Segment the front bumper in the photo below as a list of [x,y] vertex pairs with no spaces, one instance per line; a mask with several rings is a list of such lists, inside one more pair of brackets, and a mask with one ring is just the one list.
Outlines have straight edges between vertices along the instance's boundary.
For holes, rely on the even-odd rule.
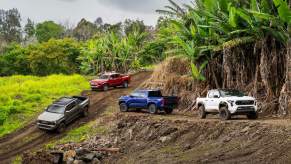
[[92,85],[91,83],[91,89],[102,89],[103,87],[103,85]]
[[39,129],[51,131],[57,129],[57,125],[56,124],[54,125],[49,124],[37,123],[37,126]]
[[246,114],[254,112],[257,112],[257,106],[253,105],[238,105],[240,106],[234,105],[236,106],[229,106],[229,110],[231,114]]

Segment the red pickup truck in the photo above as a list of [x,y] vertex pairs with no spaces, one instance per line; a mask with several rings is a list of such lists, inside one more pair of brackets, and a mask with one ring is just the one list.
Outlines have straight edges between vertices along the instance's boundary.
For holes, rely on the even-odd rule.
[[116,87],[121,86],[125,88],[127,88],[129,86],[130,80],[130,76],[128,75],[124,75],[117,73],[104,73],[106,74],[102,74],[98,79],[92,80],[90,81],[91,89],[93,90],[102,89],[100,90],[106,91],[111,87]]

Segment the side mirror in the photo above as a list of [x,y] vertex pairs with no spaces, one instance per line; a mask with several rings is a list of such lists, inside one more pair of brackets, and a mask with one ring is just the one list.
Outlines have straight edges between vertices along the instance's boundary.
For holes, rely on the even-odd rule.
[[214,95],[214,98],[220,98],[220,96],[218,95]]

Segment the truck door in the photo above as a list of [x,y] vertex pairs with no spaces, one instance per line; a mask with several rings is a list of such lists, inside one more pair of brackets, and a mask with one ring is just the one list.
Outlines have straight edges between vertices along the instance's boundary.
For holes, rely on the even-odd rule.
[[79,110],[78,112],[79,108],[79,104],[78,106],[75,101],[73,102],[67,106],[65,114],[66,122],[66,123],[70,123],[72,121],[79,115]]
[[123,84],[122,76],[120,74],[116,74],[116,85],[118,86]]
[[118,86],[122,84],[122,80],[120,75],[118,74],[115,74],[111,75],[111,79],[110,77],[111,82],[110,80],[111,86]]
[[219,91],[211,91],[211,94],[209,94],[209,98],[207,103],[208,107],[209,110],[214,111],[218,111],[219,105],[219,100],[220,96]]
[[116,86],[116,80],[115,76],[116,78],[115,74],[111,75],[110,74],[109,81],[110,82],[108,82],[111,87],[114,86]]
[[213,101],[214,96],[214,92],[213,91],[209,91],[207,97],[207,98],[204,103],[205,107],[206,110],[210,112],[211,111],[213,110],[211,104],[212,99]]
[[146,94],[143,92],[134,92],[131,96],[131,98],[129,102],[127,103],[129,103],[129,107],[136,108],[145,108],[146,104]]
[[145,92],[140,92],[140,96],[138,100],[139,106],[142,108],[147,108],[147,104],[148,92],[144,91]]

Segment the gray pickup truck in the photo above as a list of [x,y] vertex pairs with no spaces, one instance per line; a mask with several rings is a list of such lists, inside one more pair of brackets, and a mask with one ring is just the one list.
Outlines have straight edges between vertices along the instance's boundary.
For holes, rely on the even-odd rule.
[[78,96],[74,96],[72,97],[63,97],[56,101],[51,105],[46,108],[45,112],[44,112],[39,116],[37,120],[37,124],[38,128],[44,130],[51,131],[55,130],[60,133],[64,131],[66,126],[67,125],[76,119],[80,116],[87,116],[88,114],[89,105],[90,103],[89,98],[85,97]]

